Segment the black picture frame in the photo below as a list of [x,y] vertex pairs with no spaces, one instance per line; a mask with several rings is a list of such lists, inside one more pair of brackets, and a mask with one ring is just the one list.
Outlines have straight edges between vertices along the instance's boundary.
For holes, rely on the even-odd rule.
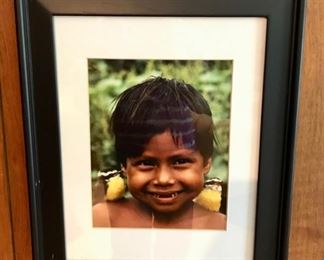
[[267,17],[267,28],[266,55],[264,81],[259,169],[257,203],[254,260],[263,260],[286,259],[288,244],[291,192],[298,97],[300,63],[301,57],[305,0],[246,0],[242,1],[228,0],[169,0],[153,2],[148,0],[72,0],[68,1],[52,0],[16,0],[16,6],[18,23],[21,75],[23,94],[24,118],[28,168],[34,259],[65,259],[65,251],[60,144],[60,140],[53,37],[52,17],[70,15],[85,16],[89,15],[100,16],[145,16],[258,17]]

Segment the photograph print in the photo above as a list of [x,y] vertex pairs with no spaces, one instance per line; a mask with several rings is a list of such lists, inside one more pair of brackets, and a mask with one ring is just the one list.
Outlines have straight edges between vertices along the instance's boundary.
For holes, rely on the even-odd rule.
[[92,194],[92,219],[94,228],[115,228],[206,229],[226,230],[229,148],[230,108],[233,60],[142,60],[88,59],[89,99],[91,147],[91,174]]

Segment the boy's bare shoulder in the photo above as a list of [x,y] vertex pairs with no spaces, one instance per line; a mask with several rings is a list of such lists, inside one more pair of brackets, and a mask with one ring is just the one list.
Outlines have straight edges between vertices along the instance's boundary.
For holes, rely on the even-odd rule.
[[99,203],[93,206],[93,226],[96,227],[149,227],[151,224],[151,215],[148,216],[145,211],[142,210],[137,207],[133,199],[123,199],[116,201],[107,201]]
[[129,201],[126,199],[119,199],[121,200],[113,201],[106,201],[98,203],[93,206],[93,210],[95,211],[99,211],[103,210],[105,211],[118,210],[125,208],[123,207],[128,207]]
[[128,207],[128,201],[123,199],[121,200],[112,202],[106,201],[95,204],[92,208],[93,220],[93,226],[96,227],[111,227],[112,225],[112,220],[117,216],[121,214],[121,210],[122,210]]
[[110,217],[109,210],[108,206],[106,202],[96,203],[92,208],[93,227],[109,227],[110,225]]
[[212,224],[212,228],[217,229],[226,230],[227,222],[227,220],[226,215],[223,214],[218,212],[214,212],[210,217],[210,223]]
[[226,226],[227,220],[225,215],[219,212],[210,211],[203,208],[199,206],[195,208],[194,227],[194,228],[199,229],[213,229],[226,230]]

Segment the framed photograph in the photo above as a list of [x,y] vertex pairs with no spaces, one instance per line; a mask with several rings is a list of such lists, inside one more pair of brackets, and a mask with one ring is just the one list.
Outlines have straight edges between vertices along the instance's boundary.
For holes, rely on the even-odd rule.
[[17,8],[27,151],[28,155],[33,246],[35,259],[101,260],[106,259],[212,259],[263,260],[286,259],[289,228],[290,193],[292,176],[304,7],[304,0],[247,0],[239,2],[230,0],[177,1],[169,0],[155,3],[145,0],[94,1],[77,0],[66,2],[55,0],[17,0]]

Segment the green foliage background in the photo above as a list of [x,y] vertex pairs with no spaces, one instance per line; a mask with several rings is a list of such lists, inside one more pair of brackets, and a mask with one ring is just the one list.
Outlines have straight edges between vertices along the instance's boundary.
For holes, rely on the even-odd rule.
[[224,61],[207,61],[189,60],[185,61],[163,60],[114,60],[88,59],[89,83],[90,111],[91,141],[91,157],[92,177],[96,177],[97,170],[105,170],[118,169],[119,166],[115,159],[114,144],[113,139],[108,130],[108,123],[114,104],[114,98],[129,87],[142,82],[152,76],[162,76],[168,78],[173,78],[190,84],[200,91],[210,105],[213,115],[213,121],[215,125],[218,142],[215,155],[213,159],[213,167],[208,177],[218,177],[227,183],[228,163],[229,133],[230,101],[232,77],[232,61],[228,60]]

